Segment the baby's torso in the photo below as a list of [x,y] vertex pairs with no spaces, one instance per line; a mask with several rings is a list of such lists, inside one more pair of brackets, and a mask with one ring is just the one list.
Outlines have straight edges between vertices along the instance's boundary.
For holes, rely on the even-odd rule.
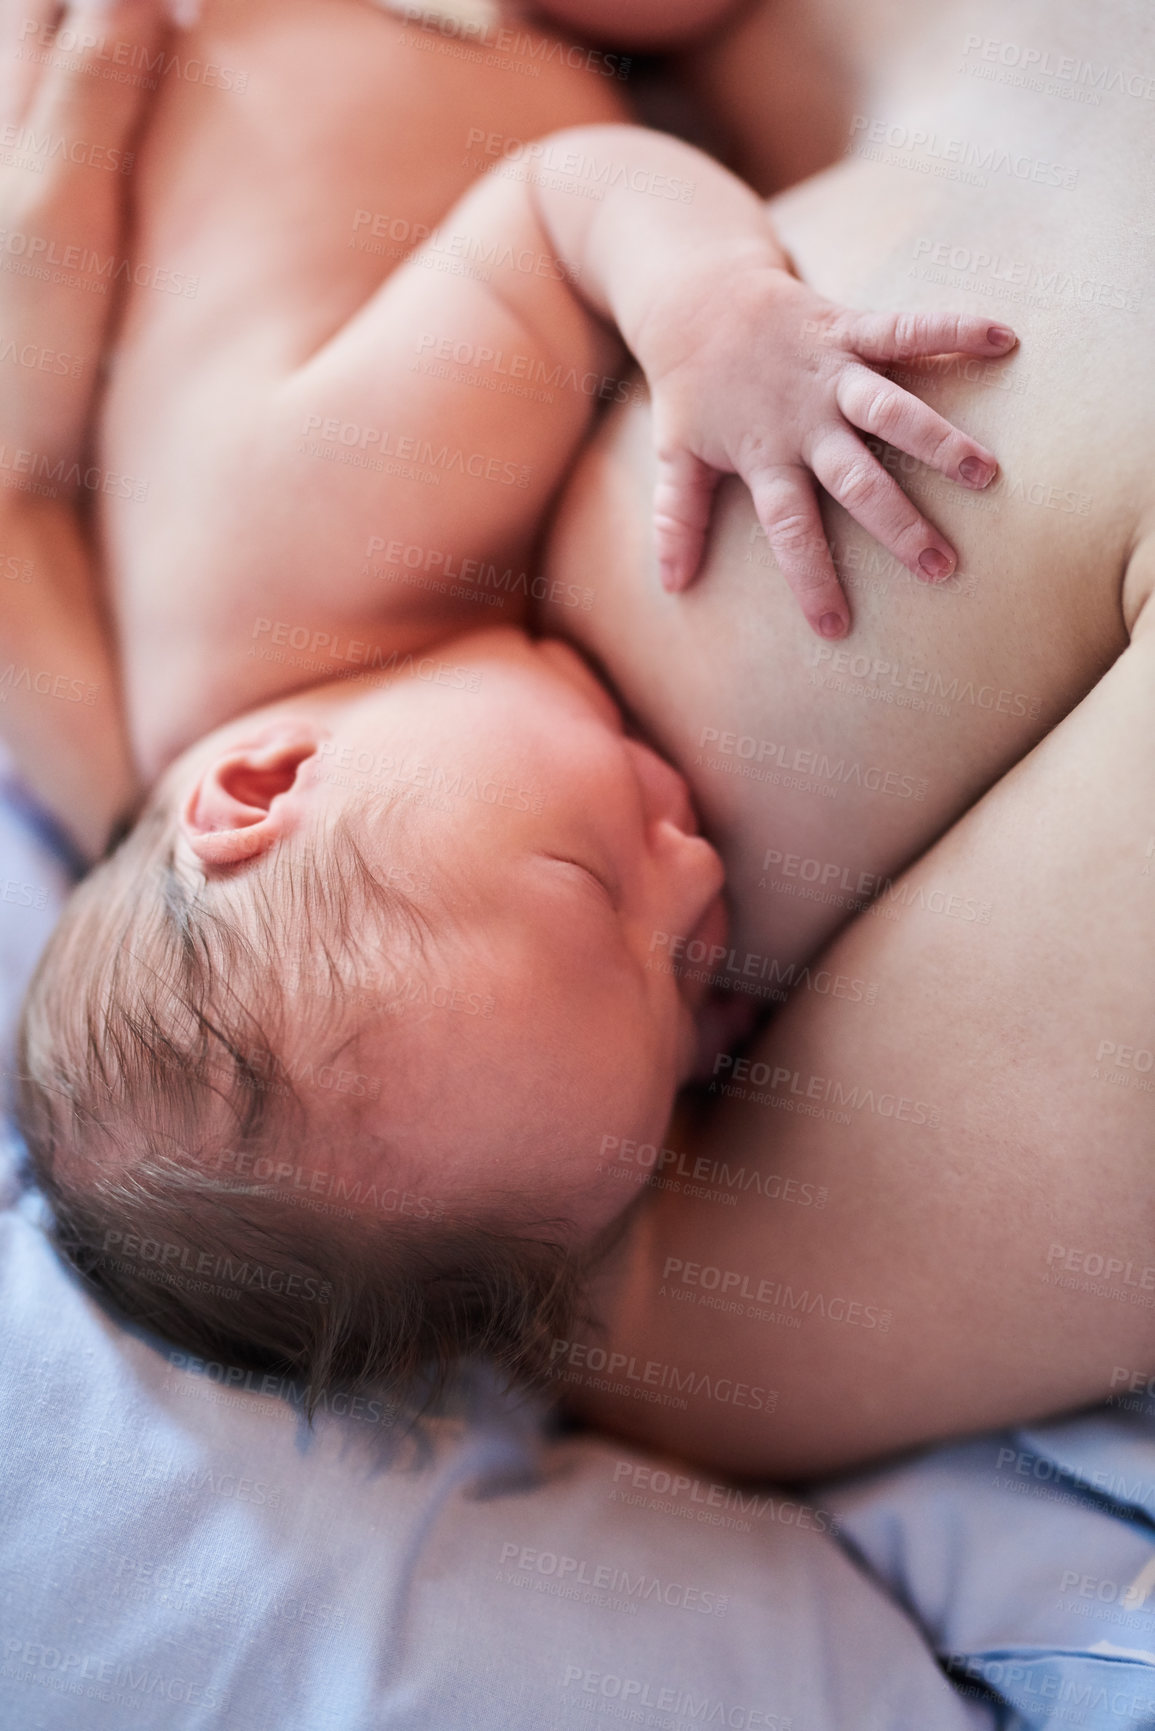
[[[504,431],[525,409],[516,355],[486,365],[463,351],[456,331],[433,328],[412,368],[461,375],[463,391],[486,405],[476,445],[458,451],[453,432],[422,450],[391,420],[388,396],[362,378],[357,411],[275,425],[269,409],[280,383],[342,327],[429,233],[428,272],[486,281],[486,250],[440,226],[456,200],[501,154],[558,126],[621,118],[619,63],[512,24],[408,23],[362,0],[205,0],[201,25],[170,45],[177,64],[166,75],[133,178],[132,279],[101,424],[101,461],[109,474],[132,481],[101,496],[101,534],[122,651],[130,723],[142,771],[151,776],[198,731],[287,691],[353,669],[387,610],[393,647],[403,651],[481,624],[523,619],[532,583],[527,554],[558,476],[515,473],[500,461]],[[428,491],[430,530],[418,544],[394,545],[379,479],[393,463]],[[476,538],[447,529],[467,473],[493,475]],[[278,534],[286,488],[292,488],[294,535]],[[553,261],[533,256],[524,269],[541,273]],[[313,538],[295,534],[307,518],[317,520]],[[296,470],[280,447],[290,435]]]
[[[1126,624],[1151,582],[1150,510],[1155,500],[1155,420],[1150,413],[1155,327],[1150,231],[1155,105],[1153,37],[1123,9],[1114,35],[1108,24],[1015,19],[1015,54],[1034,49],[1049,68],[1025,83],[1006,76],[1006,29],[951,9],[935,23],[904,5],[858,21],[829,85],[847,109],[851,146],[845,162],[776,199],[771,212],[801,274],[827,296],[859,308],[982,310],[1019,331],[1022,347],[1006,363],[949,363],[916,382],[912,370],[896,375],[998,454],[1002,474],[987,494],[970,495],[888,452],[889,466],[960,551],[960,573],[940,590],[918,584],[837,509],[826,522],[855,616],[851,637],[835,646],[810,636],[770,557],[744,487],[723,485],[706,569],[690,593],[671,599],[659,591],[647,534],[652,482],[649,416],[644,406],[616,411],[583,458],[561,502],[546,560],[549,578],[595,585],[596,606],[576,619],[555,608],[546,622],[589,652],[653,739],[690,778],[707,826],[727,860],[735,921],[731,952],[717,967],[774,1002],[795,965],[882,888],[881,917],[987,919],[991,910],[963,890],[948,906],[909,910],[883,886],[1087,693],[1127,642]],[[757,13],[699,69],[701,86],[731,93],[730,124],[752,147],[774,136],[749,69],[770,56],[775,15],[802,13],[790,3]],[[867,57],[885,68],[891,41],[917,42],[926,45],[889,78],[866,78]],[[751,168],[775,153],[745,150]],[[813,6],[807,29],[835,8]]]

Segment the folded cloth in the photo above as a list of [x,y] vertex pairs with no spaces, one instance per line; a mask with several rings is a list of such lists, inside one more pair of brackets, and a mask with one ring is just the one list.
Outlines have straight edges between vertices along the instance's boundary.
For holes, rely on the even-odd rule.
[[996,1699],[1008,1731],[1119,1731],[1119,1727],[1155,1727],[1155,1384],[1122,1369],[1118,1400],[1083,1417],[1004,1433],[933,1451],[895,1468],[828,1485],[815,1493],[838,1514],[840,1537],[849,1549],[916,1619],[956,1686],[974,1700]]

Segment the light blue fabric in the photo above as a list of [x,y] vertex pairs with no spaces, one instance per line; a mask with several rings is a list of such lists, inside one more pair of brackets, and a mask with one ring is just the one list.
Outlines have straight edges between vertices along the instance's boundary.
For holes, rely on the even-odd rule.
[[1078,1419],[935,1450],[907,1465],[826,1488],[825,1497],[840,1519],[844,1541],[915,1617],[959,1688],[980,1698],[992,1691],[1004,1706],[1006,1731],[1120,1731],[1121,1727],[1155,1727],[1155,1465],[1155,1419],[1140,1400],[1137,1411],[1105,1409]]

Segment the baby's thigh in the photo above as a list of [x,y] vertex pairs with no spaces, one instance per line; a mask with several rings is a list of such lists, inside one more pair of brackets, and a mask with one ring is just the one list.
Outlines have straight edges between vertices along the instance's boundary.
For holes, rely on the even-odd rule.
[[1036,1416],[1105,1397],[1119,1368],[1148,1371],[1155,1360],[1155,772],[1155,619],[1141,617],[1131,646],[1080,706],[899,882],[888,904],[848,928],[823,959],[833,972],[871,982],[873,1006],[799,992],[744,1060],[717,1059],[713,1112],[687,1157],[698,1187],[660,1191],[607,1292],[613,1350],[710,1377],[684,1411],[598,1396],[603,1418],[738,1471],[814,1474],[935,1438]]

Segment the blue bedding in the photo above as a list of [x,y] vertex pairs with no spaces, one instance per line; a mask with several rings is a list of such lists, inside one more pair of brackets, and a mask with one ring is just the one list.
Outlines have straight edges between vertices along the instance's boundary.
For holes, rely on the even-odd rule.
[[[296,1388],[274,1379],[256,1386],[229,1365],[198,1362],[109,1318],[47,1246],[38,1197],[21,1181],[17,1140],[0,1125],[0,1731],[385,1731],[548,1731],[605,1718],[672,1731],[714,1725],[773,1731],[1013,1731],[1155,1725],[1155,1399],[1122,1372],[1118,1405],[1072,1421],[938,1449],[898,1467],[815,1489],[804,1503],[768,1487],[739,1499],[660,1460],[589,1435],[557,1436],[545,1411],[498,1394],[481,1372],[464,1377],[443,1410],[413,1433],[396,1424],[386,1402],[351,1399],[307,1429]],[[23,792],[0,774],[0,1037],[7,1055],[18,996],[68,882],[68,863]]]

